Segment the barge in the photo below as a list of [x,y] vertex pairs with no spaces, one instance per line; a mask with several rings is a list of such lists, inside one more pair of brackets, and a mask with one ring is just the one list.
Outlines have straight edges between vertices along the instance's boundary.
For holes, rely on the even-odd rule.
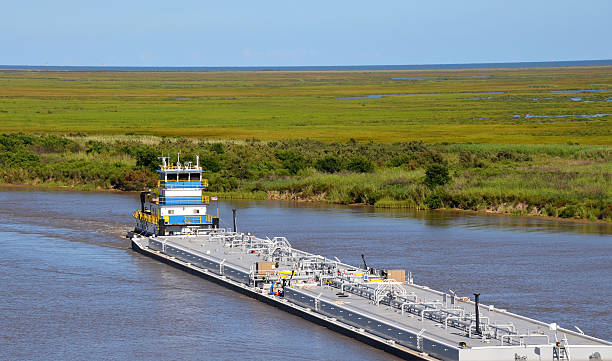
[[219,228],[219,217],[207,213],[211,198],[203,194],[208,184],[197,157],[195,163],[171,164],[169,158],[162,157],[156,189],[141,193],[141,208],[133,214],[136,221],[135,230],[127,234],[134,250],[150,257],[217,283],[406,359],[421,360],[612,360],[612,343],[571,330],[518,315],[496,307],[479,303],[478,294],[474,294],[473,299],[439,291],[414,283],[412,274],[403,270],[375,269],[365,264],[357,266],[293,248],[285,237],[261,238],[235,230],[235,212],[233,230]]

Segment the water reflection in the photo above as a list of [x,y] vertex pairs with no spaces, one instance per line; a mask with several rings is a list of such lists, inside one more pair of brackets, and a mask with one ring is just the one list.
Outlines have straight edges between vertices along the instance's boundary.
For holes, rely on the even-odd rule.
[[[455,210],[429,211],[409,209],[391,209],[357,206],[330,205],[326,203],[303,202],[265,201],[240,201],[221,202],[220,211],[223,219],[231,220],[231,208],[244,209],[252,208],[272,210],[277,209],[287,209],[308,210],[341,217],[367,217],[401,219],[415,225],[414,219],[425,222],[425,226],[449,228],[459,226],[471,228],[481,228],[492,227],[507,231],[520,232],[564,232],[589,234],[612,235],[612,223],[583,222],[568,220],[533,217],[513,216],[472,212]],[[231,226],[227,222],[225,226]]]

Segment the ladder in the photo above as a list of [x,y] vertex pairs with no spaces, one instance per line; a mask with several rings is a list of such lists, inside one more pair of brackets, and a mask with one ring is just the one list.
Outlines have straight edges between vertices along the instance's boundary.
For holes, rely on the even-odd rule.
[[570,360],[569,354],[567,350],[563,345],[559,346],[555,345],[553,348],[553,360]]
[[423,328],[418,332],[416,336],[417,348],[419,351],[423,352],[423,334],[426,330]]

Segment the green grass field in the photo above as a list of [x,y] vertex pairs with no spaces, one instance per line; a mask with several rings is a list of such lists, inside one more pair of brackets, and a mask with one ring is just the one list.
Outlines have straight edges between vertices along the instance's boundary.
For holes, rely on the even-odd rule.
[[[0,72],[0,132],[9,132],[109,134],[135,134],[240,139],[255,138],[265,140],[296,138],[307,138],[326,141],[344,141],[351,139],[388,143],[421,139],[427,143],[446,142],[463,142],[509,144],[611,144],[612,138],[611,115],[590,118],[572,117],[524,117],[528,115],[591,115],[612,113],[612,66],[588,67],[520,69],[488,69],[417,71],[321,72],[78,72],[10,71]],[[374,94],[404,94],[374,99],[338,99],[344,97],[365,96]],[[573,89],[609,90],[578,93],[557,93]]]
[[[449,208],[521,215],[548,216],[612,223],[612,66],[522,69],[483,69],[432,71],[308,72],[81,72],[0,71],[0,134],[0,160],[0,184],[21,184],[55,188],[136,190],[152,186],[152,169],[160,152],[174,154],[181,149],[186,159],[199,153],[209,173],[212,193],[228,198],[287,199],[350,204],[367,204],[382,208]],[[438,163],[448,171],[449,181],[435,186],[428,185],[426,172]],[[394,96],[366,99],[340,99],[379,94],[398,94]]]

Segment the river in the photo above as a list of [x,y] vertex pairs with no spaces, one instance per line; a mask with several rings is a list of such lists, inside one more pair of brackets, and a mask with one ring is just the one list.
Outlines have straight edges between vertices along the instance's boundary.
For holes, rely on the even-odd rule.
[[[223,359],[285,360],[298,358],[308,360],[366,360],[393,359],[390,355],[234,292],[131,251],[127,240],[121,235],[132,226],[130,213],[140,205],[136,194],[26,191],[0,191],[0,325],[0,359]],[[578,326],[588,334],[608,340],[612,339],[612,225],[586,224],[530,218],[446,212],[381,211],[367,208],[333,207],[312,204],[264,201],[217,202],[224,226],[229,227],[232,208],[238,208],[238,228],[260,236],[286,236],[294,247],[359,265],[363,253],[369,265],[377,267],[403,268],[413,272],[416,282],[440,290],[453,290],[461,296],[480,291],[482,302],[546,322],[556,322],[567,328]]]

